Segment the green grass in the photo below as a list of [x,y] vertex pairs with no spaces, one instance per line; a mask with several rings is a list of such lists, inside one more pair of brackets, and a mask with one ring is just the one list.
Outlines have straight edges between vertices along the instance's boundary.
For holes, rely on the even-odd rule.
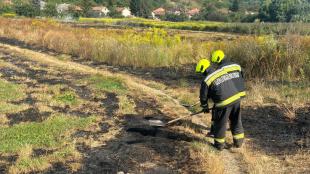
[[120,78],[114,77],[107,77],[99,75],[94,75],[96,76],[91,76],[90,78],[86,79],[90,84],[93,87],[97,90],[102,91],[110,92],[123,93],[121,94],[126,93],[126,88],[124,83]]
[[27,158],[19,160],[12,168],[16,169],[13,172],[11,168],[11,173],[16,173],[14,172],[23,173],[28,173],[36,171],[41,168],[49,165],[49,163],[43,158]]
[[16,101],[25,97],[26,96],[22,89],[26,88],[22,85],[19,85],[8,82],[2,79],[0,79],[0,101]]
[[16,152],[22,148],[27,145],[37,148],[45,148],[54,147],[61,144],[65,139],[70,138],[63,135],[67,132],[76,129],[81,129],[86,127],[95,121],[95,117],[81,118],[65,116],[66,115],[58,115],[60,116],[55,116],[41,123],[27,123],[23,124],[15,125],[11,127],[0,127],[0,152]]
[[4,102],[0,102],[0,114],[15,113],[19,112],[23,110],[28,106],[24,105],[16,105]]
[[121,114],[136,114],[135,107],[136,109],[136,105],[133,99],[127,97],[122,95],[122,96],[117,97],[119,98],[119,108],[118,112]]
[[10,173],[37,173],[41,171],[43,171],[52,166],[53,163],[61,162],[65,162],[68,158],[72,159],[76,159],[76,154],[78,153],[73,145],[68,145],[70,146],[66,146],[59,149],[55,152],[49,155],[45,155],[38,157],[34,157],[31,155],[32,153],[32,148],[28,150],[31,150],[26,154],[22,154],[13,166],[10,167]]
[[78,101],[77,97],[75,93],[71,91],[67,91],[63,93],[56,96],[55,97],[56,101],[63,104],[68,105],[75,105],[79,102]]
[[288,103],[292,103],[296,102],[301,103],[306,103],[310,101],[310,90],[309,85],[310,87],[310,82],[305,81],[303,82],[292,82],[275,84],[274,86],[276,91],[282,96],[283,96]]

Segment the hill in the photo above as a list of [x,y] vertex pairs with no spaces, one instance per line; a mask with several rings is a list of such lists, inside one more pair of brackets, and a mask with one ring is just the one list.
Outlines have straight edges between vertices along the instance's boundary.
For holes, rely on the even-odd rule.
[[[213,4],[217,7],[220,8],[228,8],[232,4],[233,0],[220,0],[222,1],[214,0],[148,0],[147,2],[149,3],[152,8],[162,7],[177,8],[185,8],[202,7],[204,3],[208,3]],[[129,6],[130,2],[130,0],[89,0],[92,4],[97,5],[114,6],[112,5],[119,6]],[[259,0],[237,0],[240,4],[240,5],[243,9],[247,9],[254,10],[258,11],[259,5]],[[48,3],[65,3],[80,4],[84,1],[82,0],[44,0]],[[38,1],[36,0],[13,0],[13,3],[25,2],[26,1],[30,2],[33,1]],[[5,0],[1,0],[0,2],[3,1]]]

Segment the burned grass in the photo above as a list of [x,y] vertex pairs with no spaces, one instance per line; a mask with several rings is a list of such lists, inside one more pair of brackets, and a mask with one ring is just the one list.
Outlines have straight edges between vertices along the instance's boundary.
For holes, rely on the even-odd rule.
[[[53,173],[57,172],[98,173],[120,171],[137,173],[162,171],[176,173],[202,173],[208,171],[212,173],[238,173],[242,172],[249,173],[279,173],[296,171],[305,173],[309,170],[303,166],[308,166],[307,152],[307,118],[308,108],[294,109],[296,117],[287,117],[286,110],[282,106],[278,109],[270,108],[259,103],[254,106],[246,106],[244,110],[247,137],[245,148],[238,152],[221,154],[205,149],[210,147],[203,143],[194,151],[190,144],[193,139],[187,140],[182,139],[170,138],[164,133],[158,136],[145,136],[138,131],[125,131],[129,128],[137,129],[141,124],[137,121],[129,120],[140,120],[147,116],[165,120],[169,117],[176,117],[182,114],[177,106],[159,104],[158,100],[163,103],[172,99],[167,97],[152,98],[143,96],[138,89],[128,88],[125,93],[113,85],[108,80],[106,85],[95,85],[99,80],[99,84],[105,83],[106,76],[97,81],[87,80],[98,77],[83,76],[54,67],[45,66],[34,62],[29,68],[42,69],[48,72],[41,77],[35,76],[30,79],[3,77],[10,81],[22,84],[30,80],[34,88],[26,93],[42,93],[42,86],[49,86],[61,83],[68,89],[74,91],[78,98],[83,100],[79,106],[71,106],[67,105],[54,107],[45,106],[55,112],[67,113],[78,118],[87,118],[96,113],[99,117],[95,124],[83,130],[76,131],[72,136],[74,140],[72,153],[74,157],[62,157],[60,162],[56,160],[51,160],[45,172]],[[191,126],[177,125],[167,130],[173,133],[183,131],[186,136],[194,135],[203,140],[204,135],[199,132],[195,132]],[[125,114],[119,110],[123,105],[119,103],[125,101],[120,98],[124,95],[135,104],[134,113]],[[301,141],[297,141],[296,148],[293,144],[286,142],[287,138],[284,130],[290,129]],[[187,82],[179,81],[182,88],[178,88],[177,93],[188,91],[193,92],[192,87],[188,86]],[[34,98],[34,107],[43,103],[31,94],[29,99]],[[283,146],[273,143],[273,139],[278,139],[280,144],[284,142],[288,145],[287,149]],[[280,152],[268,154],[273,151],[273,147],[265,147],[269,144],[275,148],[280,148]],[[17,63],[8,59],[13,66],[21,67],[22,63]],[[266,137],[260,133],[261,123],[263,131],[267,134],[273,134]],[[6,166],[11,166],[18,163],[6,161]],[[279,131],[283,141],[281,142],[277,136]],[[215,165],[209,165],[206,161],[214,161]],[[233,170],[229,170],[230,166],[238,166]],[[300,138],[298,131],[306,138]],[[292,153],[288,154],[285,152],[293,149]],[[84,72],[91,69],[83,67]],[[262,142],[265,138],[268,143]],[[143,80],[137,82],[144,84]],[[25,63],[29,60],[22,59]],[[192,97],[185,100],[191,101]],[[159,85],[159,88],[167,88]],[[112,105],[109,111],[108,105]],[[295,121],[299,124],[294,126]],[[26,71],[15,71],[24,73]],[[232,160],[221,160],[223,158]],[[82,67],[77,67],[80,71]],[[173,94],[173,89],[169,92]],[[203,163],[207,166],[202,167]],[[276,126],[278,122],[280,127]]]
[[[34,173],[38,172],[51,173],[89,173],[116,172],[121,171],[135,173],[155,172],[165,171],[169,173],[189,173],[193,167],[200,168],[193,162],[187,164],[191,159],[189,141],[199,140],[187,132],[178,134],[172,129],[160,131],[157,137],[144,136],[138,132],[131,132],[126,130],[137,127],[138,122],[130,122],[127,118],[140,120],[150,116],[168,120],[168,116],[162,112],[162,106],[156,99],[142,95],[139,90],[130,91],[123,80],[118,77],[81,73],[42,64],[11,53],[6,50],[1,50],[4,54],[1,60],[6,62],[2,69],[2,78],[12,84],[23,85],[23,97],[10,101],[12,105],[28,106],[14,113],[10,111],[4,115],[7,120],[1,127],[1,139],[7,139],[0,143],[4,150],[1,154],[0,169],[6,173]],[[17,156],[12,161],[13,156]]]

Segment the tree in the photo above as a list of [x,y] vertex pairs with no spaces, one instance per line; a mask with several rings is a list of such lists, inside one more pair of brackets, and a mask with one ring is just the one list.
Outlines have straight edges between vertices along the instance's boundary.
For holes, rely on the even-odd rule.
[[133,14],[136,16],[138,16],[139,12],[140,8],[139,10],[140,6],[140,0],[131,0],[130,2],[130,6],[129,6],[132,13]]
[[269,21],[270,16],[269,15],[269,7],[271,3],[271,0],[261,0],[260,3],[260,7],[259,11],[258,18],[263,21]]
[[82,0],[80,6],[81,4],[82,10],[83,17],[84,16],[89,16],[89,13],[92,6],[92,1],[88,0]]
[[280,0],[262,0],[261,3],[261,7],[259,11],[259,17],[262,21],[279,22],[284,22],[301,21],[305,22],[309,21],[310,8],[310,4],[309,0],[284,0],[286,1]]
[[1,4],[0,5],[0,14],[5,13],[13,13],[14,11],[13,7],[9,5]]
[[40,14],[40,10],[41,9],[37,8],[31,4],[27,3],[19,3],[15,5],[15,9],[17,14],[21,16],[32,17],[39,16]]
[[234,12],[235,12],[239,11],[240,5],[240,4],[239,0],[233,0],[229,9]]
[[169,13],[164,16],[164,20],[176,22],[180,22],[188,20],[188,16],[186,14],[182,13],[179,15],[171,13]]
[[151,13],[150,4],[148,2],[150,1],[140,0],[131,0],[130,3],[130,8],[132,13],[136,16],[144,17],[147,18],[149,17]]
[[58,12],[57,14],[56,5],[57,4],[52,3],[48,3],[45,7],[45,9],[43,11],[44,16],[51,17],[57,16]]

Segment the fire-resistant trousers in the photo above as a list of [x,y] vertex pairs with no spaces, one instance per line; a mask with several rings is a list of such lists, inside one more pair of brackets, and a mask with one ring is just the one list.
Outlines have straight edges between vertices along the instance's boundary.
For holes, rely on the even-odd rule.
[[227,128],[227,124],[229,120],[230,126],[230,128],[233,136],[234,144],[235,147],[241,147],[244,139],[244,130],[242,125],[241,114],[240,109],[241,111],[240,105],[240,101],[238,101],[226,107],[218,108],[214,108],[212,112],[212,119],[213,123],[212,127],[212,131],[214,134],[214,143],[215,147],[219,149],[223,149],[225,144],[225,135]]

